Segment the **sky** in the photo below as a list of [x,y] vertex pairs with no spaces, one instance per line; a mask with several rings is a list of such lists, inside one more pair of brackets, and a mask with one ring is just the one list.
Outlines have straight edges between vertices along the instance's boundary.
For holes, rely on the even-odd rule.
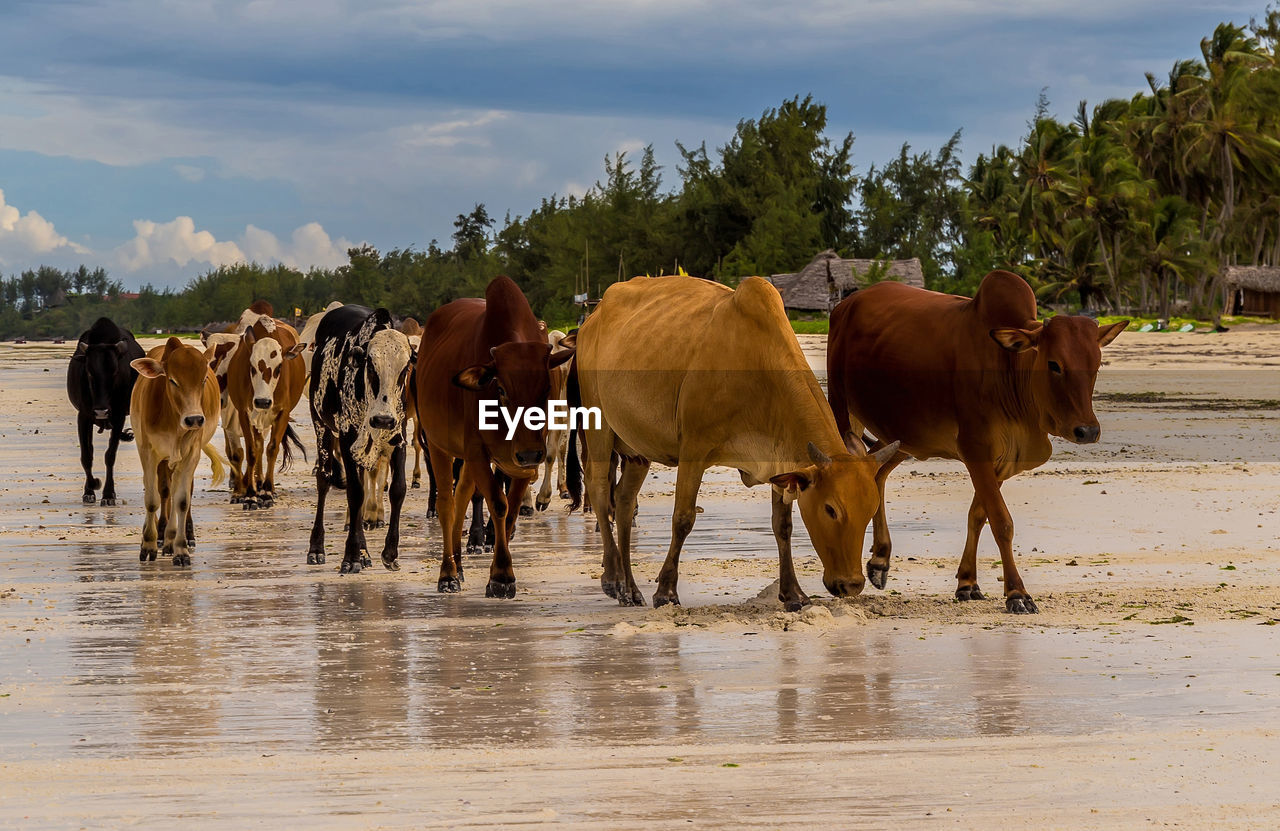
[[1243,24],[1265,12],[1265,3],[1133,0],[749,0],[740,3],[711,0],[148,0],[5,0],[0,6],[0,275],[44,264],[102,266],[128,286],[180,286],[211,267],[243,260],[307,267],[341,265],[348,246],[366,241],[382,250],[449,242],[454,218],[483,202],[492,217],[525,215],[545,197],[583,193],[604,175],[604,157],[653,145],[667,188],[678,184],[676,143],[720,147],[738,124],[795,95],[810,95],[828,106],[828,136],[853,132],[856,171],[890,160],[905,141],[916,150],[934,149],[960,128],[965,159],[1022,137],[1042,87],[1059,118],[1070,119],[1078,102],[1130,96],[1146,88],[1145,72],[1164,77],[1176,59],[1199,56],[1199,42],[1221,21]]

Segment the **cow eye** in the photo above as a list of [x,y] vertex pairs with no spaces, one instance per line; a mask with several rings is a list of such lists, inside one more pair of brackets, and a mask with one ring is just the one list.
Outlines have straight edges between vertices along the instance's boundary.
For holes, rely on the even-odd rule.
[[836,519],[837,513],[834,507],[827,503],[824,507],[826,512],[831,519]]
[[170,378],[170,383],[175,387],[179,386],[178,382],[175,378]]
[[1048,367],[1051,372],[1055,374],[1061,375],[1063,371],[1060,365],[1056,361],[1050,360],[1048,363]]
[[496,390],[499,396],[500,397],[505,399],[507,397],[507,393],[501,384],[496,385]]

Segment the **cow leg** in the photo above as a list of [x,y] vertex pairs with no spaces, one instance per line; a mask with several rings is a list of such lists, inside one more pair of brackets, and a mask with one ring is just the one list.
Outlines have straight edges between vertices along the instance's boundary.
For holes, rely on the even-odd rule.
[[80,461],[86,477],[82,500],[83,504],[91,504],[96,501],[95,492],[101,485],[100,481],[94,478],[92,472],[93,461],[92,432],[94,424],[92,419],[85,411],[78,414],[77,422],[80,450]]
[[140,457],[143,474],[145,516],[140,553],[140,561],[155,561],[158,553],[158,515],[161,508],[161,503],[158,482],[158,465],[150,459],[150,454],[140,449]]
[[[510,504],[519,504],[518,515],[522,517],[529,516],[533,516],[535,512],[534,499],[534,489],[528,486],[532,484],[530,480],[524,479],[525,487],[521,489],[521,494],[518,499],[511,496],[511,489],[508,485],[508,499]],[[512,531],[515,527],[512,523]],[[514,484],[513,480],[509,485]],[[537,477],[536,472],[534,482]]]
[[414,449],[414,464],[411,487],[419,490],[421,481],[421,471],[423,451],[422,445],[418,437],[416,429],[412,434],[412,441]]
[[565,500],[573,498],[569,492],[566,480],[568,441],[568,436],[567,432],[561,432],[559,440],[556,455],[558,469],[556,486],[558,490],[560,498]]
[[[599,429],[587,430],[584,435],[583,463],[586,497],[586,505],[594,504],[607,505],[609,497],[609,466],[607,462],[611,454],[615,436],[606,425]],[[606,510],[597,515],[597,529],[600,534],[603,552],[602,563],[601,590],[608,596],[620,600],[620,587],[626,584],[622,569],[621,552],[615,540],[612,519]]]
[[172,555],[174,543],[178,530],[174,522],[172,491],[173,467],[167,462],[162,462],[158,467],[158,484],[161,506],[158,527],[159,538],[163,541],[163,554]]
[[363,524],[360,520],[364,496],[365,475],[356,462],[351,448],[345,442],[341,448],[343,466],[345,471],[348,515],[349,519],[344,555],[340,570],[340,574],[359,573],[365,563],[370,561],[365,540]]
[[405,444],[402,440],[393,450],[390,457],[391,477],[389,495],[391,506],[390,517],[381,557],[384,567],[392,571],[399,571],[398,554],[399,528],[402,506],[407,488],[405,473],[406,451]]
[[[471,522],[469,528],[466,550],[468,554],[478,554],[492,551],[491,533],[486,527],[484,516],[484,498],[480,493],[472,491],[472,497],[469,497],[471,509]],[[459,502],[460,506],[466,502]]]
[[427,519],[437,518],[437,511],[438,489],[437,481],[432,464],[429,451],[425,455],[426,466],[428,478],[428,502]]
[[323,564],[325,560],[325,543],[324,512],[326,499],[330,486],[329,474],[331,463],[331,454],[329,438],[317,421],[316,426],[317,448],[317,462],[315,468],[317,499],[316,511],[313,523],[307,557],[307,564]]
[[1014,524],[1000,490],[1002,484],[989,464],[977,463],[971,464],[966,461],[977,498],[986,514],[987,520],[1000,551],[1003,569],[1005,602],[1007,611],[1016,614],[1035,614],[1039,609],[1025,588],[1015,563],[1013,553]]
[[617,532],[619,556],[619,573],[613,596],[624,606],[645,606],[645,598],[636,585],[631,563],[632,532],[638,495],[651,466],[649,460],[636,458],[623,462],[617,490]]
[[898,465],[908,458],[908,454],[899,452],[881,467],[876,474],[876,483],[879,499],[879,506],[873,518],[873,540],[871,555],[866,564],[867,578],[875,588],[882,590],[886,587],[892,547],[887,521],[885,505],[885,493],[887,478]]
[[274,506],[274,477],[277,467],[278,458],[289,424],[288,413],[281,413],[273,423],[270,437],[267,447],[266,460],[264,464],[264,482],[260,499],[261,507],[269,508]]
[[[527,515],[524,512],[525,505],[529,502],[532,495],[531,479],[522,478],[507,479],[506,487],[508,504],[520,504],[522,509],[517,513],[521,516]],[[516,528],[517,512],[509,512],[507,519],[507,536],[508,542],[514,539]],[[534,513],[530,507],[529,514]]]
[[239,413],[232,408],[229,412],[224,411],[223,427],[224,431],[224,443],[229,463],[229,484],[231,493],[230,502],[235,505],[244,501],[244,481],[242,467],[244,461],[243,438]]
[[[461,591],[460,555],[460,540],[455,542],[453,531],[455,512],[454,490],[450,485],[439,490],[437,507],[442,539],[442,550],[441,567],[438,582],[438,591],[450,593]],[[428,458],[430,470],[444,473],[452,470],[453,457],[428,442]],[[455,554],[455,545],[459,549]]]
[[508,542],[508,516],[509,504],[502,477],[495,473],[486,459],[472,457],[463,469],[470,469],[478,491],[483,495],[488,506],[495,533],[494,554],[490,570],[490,578],[486,587],[486,597],[510,599],[515,597],[516,584]]
[[113,506],[117,504],[117,498],[114,479],[114,469],[119,445],[124,429],[123,420],[117,425],[113,425],[104,459],[106,470],[105,481],[102,492],[100,506]]
[[[193,440],[187,457],[179,461],[172,471],[170,499],[170,529],[166,536],[166,543],[172,534],[172,563],[176,566],[191,566],[189,532],[191,521],[190,510],[195,470],[199,461],[200,445],[198,437]],[[166,552],[171,549],[167,545]]]
[[[540,512],[545,511],[549,508],[552,489],[552,478],[554,470],[555,456],[554,452],[548,452],[544,461],[540,486],[538,490],[535,505],[536,510]],[[551,444],[550,438],[547,443]]]
[[[457,564],[459,581],[463,579],[462,547],[462,530],[466,517],[466,505],[471,504],[474,516],[478,513],[483,516],[483,498],[476,494],[474,479],[465,464],[458,467],[457,481],[453,488],[455,510],[451,525],[453,546],[453,556]],[[468,554],[477,553],[483,549],[482,544],[478,543],[475,552],[469,543],[466,550]],[[473,518],[471,533],[476,533],[476,524]],[[478,531],[483,537],[483,527]]]
[[975,491],[968,515],[966,540],[957,574],[958,587],[955,595],[957,600],[964,601],[985,599],[978,585],[977,554],[977,546],[982,529],[986,523],[987,515]]
[[792,556],[791,541],[793,526],[793,514],[792,505],[784,499],[780,488],[772,488],[772,526],[779,552],[779,601],[783,604],[786,611],[794,612],[809,604],[810,600],[800,587],[794,568]]
[[238,412],[244,451],[244,467],[241,479],[241,495],[244,510],[254,510],[258,509],[257,481],[255,474],[258,452],[257,434],[246,412]]
[[677,480],[675,494],[675,503],[672,520],[672,536],[668,553],[658,578],[658,586],[653,599],[654,608],[671,603],[679,605],[677,590],[679,558],[684,540],[692,529],[696,518],[697,497],[706,466],[700,461],[687,461],[681,460],[677,468]]

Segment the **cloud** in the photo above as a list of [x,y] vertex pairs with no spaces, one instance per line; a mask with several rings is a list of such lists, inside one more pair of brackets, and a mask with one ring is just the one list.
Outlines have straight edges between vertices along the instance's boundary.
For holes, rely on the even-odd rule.
[[206,173],[203,168],[191,165],[183,164],[174,164],[173,169],[180,177],[186,181],[193,183],[197,183],[201,181],[205,178]]
[[87,249],[69,240],[57,232],[54,225],[34,210],[29,210],[25,215],[17,208],[6,203],[4,191],[0,188],[0,264],[57,251],[63,249],[78,253],[88,253]]
[[137,272],[164,266],[185,267],[189,265],[216,267],[251,261],[267,264],[280,263],[303,270],[313,266],[335,267],[347,261],[346,251],[352,244],[342,237],[334,241],[318,222],[308,223],[294,230],[288,242],[283,242],[269,231],[248,224],[239,242],[220,241],[208,230],[197,231],[192,217],[181,216],[161,224],[150,220],[134,220],[135,237],[114,250],[116,263],[127,272]]

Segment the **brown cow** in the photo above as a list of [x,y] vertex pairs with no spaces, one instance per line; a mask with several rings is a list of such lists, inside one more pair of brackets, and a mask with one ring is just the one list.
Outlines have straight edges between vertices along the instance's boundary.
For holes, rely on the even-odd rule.
[[969,512],[967,537],[957,574],[959,600],[983,599],[978,583],[976,549],[982,526],[989,521],[1002,558],[1006,607],[1013,614],[1039,611],[1021,580],[1013,558],[1013,522],[1000,490],[1003,482],[1015,474],[1038,467],[1052,455],[1051,434],[1079,444],[1097,442],[1101,431],[1092,406],[1092,391],[1101,360],[1101,349],[1126,328],[1127,320],[1101,328],[1087,316],[1056,316],[1044,324],[1037,322],[1035,297],[1025,280],[1008,271],[988,273],[972,299],[936,293],[891,282],[879,283],[849,296],[832,312],[827,360],[830,402],[845,442],[857,441],[866,427],[879,442],[901,441],[901,452],[879,475],[880,507],[874,522],[874,542],[866,568],[872,584],[883,590],[889,567],[891,545],[884,510],[884,483],[889,472],[907,456],[959,459],[967,467],[975,492]]
[[[518,505],[545,454],[545,429],[530,429],[522,419],[510,440],[506,430],[480,430],[479,420],[480,400],[495,400],[514,415],[516,407],[546,408],[549,395],[549,370],[572,358],[572,341],[562,342],[565,349],[555,357],[524,295],[511,279],[499,275],[486,288],[485,299],[459,299],[436,310],[427,320],[418,354],[416,370],[418,428],[425,438],[431,467],[445,484],[456,457],[464,462],[455,490],[442,486],[437,509],[444,540],[438,591],[459,592],[462,578],[461,529],[467,502],[477,488],[484,497],[495,525],[495,544],[486,596],[508,598],[515,596],[515,580],[508,545],[517,515],[507,504]],[[509,493],[494,468],[512,479]]]
[[[612,285],[579,330],[569,401],[601,409],[601,422],[584,430],[587,487],[596,510],[604,551],[601,589],[624,605],[644,605],[631,568],[631,535],[638,494],[653,461],[677,468],[671,540],[653,599],[654,607],[678,602],[678,560],[697,513],[697,497],[705,471],[713,465],[736,468],[745,486],[771,485],[773,525],[779,553],[779,600],[793,612],[809,602],[796,578],[791,557],[792,503],[799,502],[800,513],[823,566],[823,583],[834,596],[857,596],[865,581],[858,558],[866,526],[876,509],[876,476],[879,465],[898,451],[894,445],[873,456],[858,448],[846,450],[816,378],[799,348],[777,289],[759,277],[746,278],[736,290],[687,275],[652,278],[641,277]],[[576,453],[569,451],[571,491],[579,492]],[[611,488],[611,461],[615,454],[623,460],[619,482]]]
[[195,471],[201,450],[210,456],[213,466],[215,487],[223,477],[221,461],[209,443],[217,428],[220,413],[219,390],[205,352],[184,344],[173,336],[166,343],[151,350],[147,357],[134,360],[130,365],[141,374],[132,392],[131,407],[136,441],[143,472],[146,514],[139,560],[156,560],[159,534],[164,533],[164,552],[173,554],[173,565],[190,565],[190,509]]
[[307,373],[300,357],[305,345],[299,342],[296,331],[290,326],[267,316],[262,316],[246,329],[230,363],[227,382],[230,401],[237,411],[241,433],[244,439],[243,474],[238,453],[230,459],[233,473],[233,502],[241,501],[246,509],[267,508],[274,504],[274,475],[278,454],[283,450],[285,463],[291,460],[286,435],[301,447],[289,425],[289,417],[301,396]]

